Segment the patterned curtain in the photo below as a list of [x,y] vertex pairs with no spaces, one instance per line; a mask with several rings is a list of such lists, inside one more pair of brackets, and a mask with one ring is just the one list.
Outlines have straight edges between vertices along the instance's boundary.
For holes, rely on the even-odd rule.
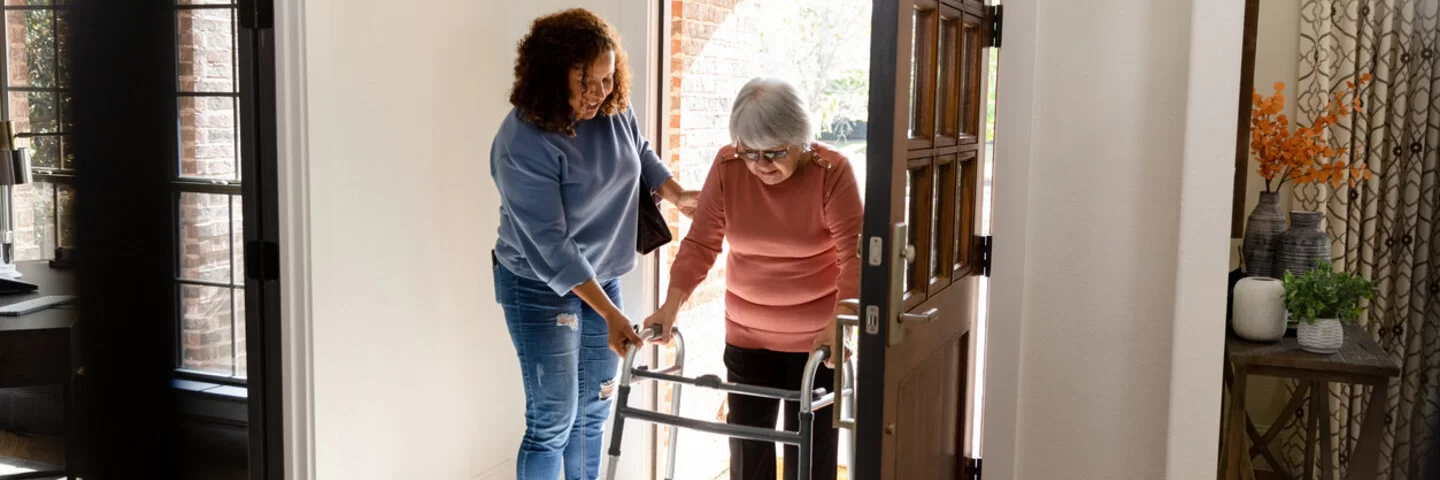
[[[1386,408],[1381,478],[1399,480],[1437,479],[1440,472],[1429,470],[1437,453],[1432,449],[1440,397],[1440,283],[1440,163],[1440,71],[1435,60],[1440,53],[1440,0],[1302,0],[1297,117],[1308,122],[1349,82],[1368,72],[1375,78],[1359,92],[1365,107],[1327,132],[1336,146],[1350,146],[1352,159],[1370,165],[1375,178],[1352,189],[1311,186],[1295,189],[1295,208],[1326,212],[1336,268],[1359,274],[1375,282],[1379,292],[1361,322],[1403,370],[1399,379],[1392,379],[1388,405],[1368,406],[1368,387],[1337,385],[1331,387],[1333,460],[1346,472],[1346,454],[1354,447],[1366,408]],[[1300,471],[1305,447],[1303,425],[1297,418],[1282,435],[1287,441],[1281,453],[1290,471]]]

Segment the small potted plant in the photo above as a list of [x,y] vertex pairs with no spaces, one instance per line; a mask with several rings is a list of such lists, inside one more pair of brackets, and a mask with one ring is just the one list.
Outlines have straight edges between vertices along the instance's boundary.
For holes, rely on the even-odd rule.
[[1374,288],[1371,282],[1361,277],[1342,272],[1335,272],[1329,262],[1322,262],[1301,276],[1296,276],[1287,271],[1284,275],[1285,303],[1290,316],[1299,322],[1297,336],[1301,348],[1314,353],[1329,354],[1339,351],[1343,343],[1343,331],[1342,322],[1355,322],[1363,311],[1360,301],[1372,299],[1374,295]]

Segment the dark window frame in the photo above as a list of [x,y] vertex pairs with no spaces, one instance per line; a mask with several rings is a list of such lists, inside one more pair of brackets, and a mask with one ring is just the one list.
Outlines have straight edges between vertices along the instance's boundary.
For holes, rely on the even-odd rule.
[[[249,320],[245,317],[236,315],[236,306],[243,302],[247,304],[245,282],[236,282],[237,278],[245,277],[243,263],[236,263],[236,249],[244,246],[238,244],[234,227],[237,213],[235,199],[244,200],[243,162],[248,161],[241,145],[246,141],[242,136],[242,108],[246,103],[242,83],[244,56],[253,54],[240,34],[241,6],[238,2],[191,4],[178,0],[174,3],[173,35],[175,39],[174,64],[179,68],[181,43],[179,23],[182,14],[187,11],[230,10],[232,91],[183,90],[178,74],[175,79],[176,98],[174,103],[176,123],[175,140],[169,180],[172,204],[172,252],[175,294],[174,315],[176,378],[241,387],[248,386],[248,374],[239,368],[240,348],[239,324]],[[234,177],[229,179],[215,179],[186,175],[183,168],[184,157],[179,102],[187,98],[230,98],[236,117],[232,128],[235,153]],[[183,272],[183,197],[187,194],[223,195],[227,197],[227,228],[230,247],[230,274],[224,283],[184,277]],[[232,369],[230,375],[184,368],[185,345],[183,335],[183,323],[185,302],[183,292],[186,287],[206,287],[227,289],[229,298],[231,343],[230,357]]]

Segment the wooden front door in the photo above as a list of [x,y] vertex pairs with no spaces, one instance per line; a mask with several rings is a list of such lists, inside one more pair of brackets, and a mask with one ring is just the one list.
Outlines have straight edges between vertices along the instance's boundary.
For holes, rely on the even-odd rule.
[[998,7],[988,7],[983,0],[877,0],[874,4],[865,224],[861,250],[863,268],[859,323],[859,369],[856,406],[857,460],[854,479],[918,480],[959,478],[963,462],[970,336],[976,318],[979,277],[987,273],[988,240],[979,236],[982,168],[985,155],[985,120],[989,57],[996,40]]

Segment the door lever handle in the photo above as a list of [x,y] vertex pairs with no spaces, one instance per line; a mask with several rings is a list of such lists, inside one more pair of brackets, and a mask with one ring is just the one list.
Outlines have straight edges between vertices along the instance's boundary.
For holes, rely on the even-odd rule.
[[938,308],[932,308],[922,313],[902,313],[899,315],[900,319],[900,323],[907,325],[930,324],[939,318],[939,312]]

